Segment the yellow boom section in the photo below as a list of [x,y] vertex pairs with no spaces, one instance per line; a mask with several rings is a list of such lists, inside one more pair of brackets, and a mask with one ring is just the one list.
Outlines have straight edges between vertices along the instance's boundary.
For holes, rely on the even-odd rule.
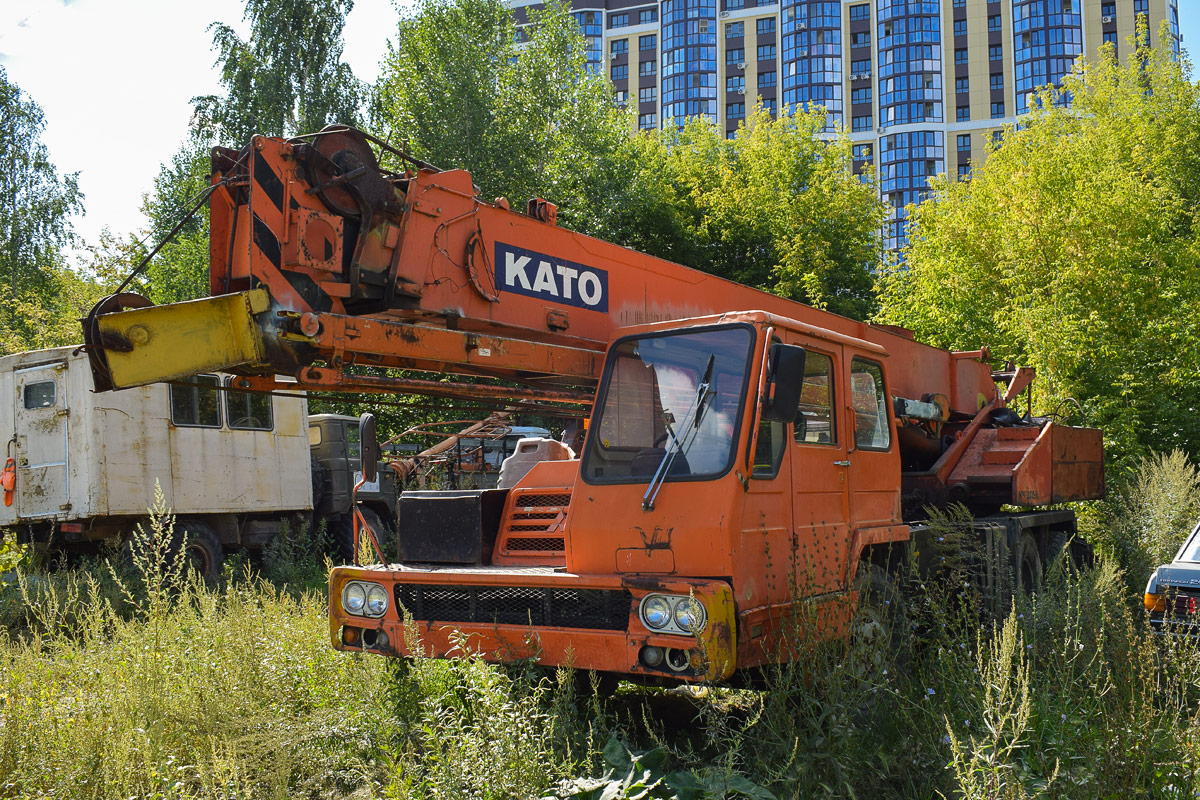
[[255,289],[250,291],[102,315],[97,320],[105,343],[109,368],[115,388],[126,388],[167,380],[186,378],[202,373],[264,363],[266,356],[262,334],[254,320],[254,315],[266,311],[271,303],[267,290]]

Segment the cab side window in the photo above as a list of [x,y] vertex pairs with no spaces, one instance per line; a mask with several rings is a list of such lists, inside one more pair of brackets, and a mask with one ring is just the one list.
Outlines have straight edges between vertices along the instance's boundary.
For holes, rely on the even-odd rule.
[[891,443],[891,431],[888,418],[885,387],[882,369],[878,363],[855,357],[851,364],[851,403],[854,413],[856,447],[865,450],[889,450]]
[[171,421],[178,426],[220,427],[220,406],[218,396],[219,378],[215,375],[197,375],[186,384],[171,384],[169,388],[171,413]]
[[809,350],[805,362],[805,374],[798,411],[793,424],[795,441],[799,444],[837,445],[838,438],[833,410],[835,401],[833,363],[829,356]]

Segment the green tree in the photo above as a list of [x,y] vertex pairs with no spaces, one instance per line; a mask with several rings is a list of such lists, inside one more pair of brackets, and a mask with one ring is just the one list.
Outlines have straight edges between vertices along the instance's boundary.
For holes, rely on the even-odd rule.
[[[246,0],[244,16],[252,28],[248,41],[243,41],[230,26],[214,22],[210,27],[224,94],[193,97],[194,114],[190,136],[168,163],[161,166],[152,191],[142,204],[149,223],[148,240],[157,244],[168,234],[197,196],[207,188],[212,145],[244,146],[254,134],[287,136],[316,131],[331,123],[359,124],[366,89],[343,61],[343,21],[354,5],[352,0]],[[203,209],[188,221],[147,267],[149,297],[157,303],[169,303],[208,295],[209,250],[207,209]]]
[[594,192],[605,199],[593,205],[593,228],[605,237],[646,252],[861,320],[874,310],[873,271],[880,254],[879,231],[885,214],[871,173],[857,177],[851,170],[851,145],[845,136],[823,139],[824,113],[798,111],[774,121],[760,107],[732,141],[716,126],[695,118],[682,129],[643,134],[628,141],[607,185]]
[[193,98],[196,132],[205,138],[232,146],[245,144],[253,134],[286,135],[315,132],[329,123],[357,124],[366,94],[365,88],[342,60],[344,20],[353,8],[353,0],[246,0],[244,18],[252,25],[249,40],[244,42],[230,26],[214,22],[210,27],[225,94]]
[[70,217],[82,211],[82,195],[78,188],[77,174],[59,175],[41,138],[45,123],[41,108],[8,79],[6,71],[0,66],[0,277],[4,302],[0,314],[5,333],[5,346],[20,349],[36,330],[36,324],[20,313],[19,306],[40,301],[53,292],[54,277],[61,268],[62,252],[75,242]]
[[589,190],[629,134],[629,118],[613,104],[611,84],[603,77],[586,72],[586,43],[566,4],[552,0],[543,11],[532,11],[527,40],[518,46],[512,12],[502,0],[420,0],[415,14],[400,21],[396,40],[385,59],[375,98],[372,127],[381,138],[396,143],[408,141],[411,154],[444,168],[467,168],[485,197],[508,196],[517,204],[537,195],[558,203],[562,222],[578,227],[590,203]]
[[[147,296],[157,304],[176,302],[207,296],[209,289],[209,236],[207,207],[191,217],[171,240],[166,243],[145,270]],[[210,161],[209,150],[198,137],[194,137],[177,151],[169,164],[161,164],[152,192],[144,196],[142,210],[149,222],[148,242],[155,244],[163,240],[209,184]]]
[[1061,88],[1041,91],[1017,129],[1007,128],[1002,142],[964,183],[934,180],[932,198],[910,211],[913,222],[905,262],[883,274],[881,321],[914,328],[919,339],[941,346],[973,349],[988,343],[997,358],[1011,359],[1038,369],[1036,409],[1050,414],[1069,396],[1082,401],[1089,423],[1101,426],[1108,436],[1110,457],[1122,462],[1148,449],[1200,451],[1200,416],[1196,412],[1200,386],[1200,241],[1195,212],[1200,201],[1200,87],[1188,79],[1190,64],[1148,47],[1143,29],[1128,60],[1119,64],[1107,45],[1097,61],[1079,66]]

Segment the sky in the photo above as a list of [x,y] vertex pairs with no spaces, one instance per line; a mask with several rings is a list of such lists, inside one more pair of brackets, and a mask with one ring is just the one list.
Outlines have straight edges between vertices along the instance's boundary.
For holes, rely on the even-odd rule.
[[[75,229],[86,241],[95,242],[104,227],[121,236],[141,230],[146,222],[140,210],[143,195],[151,189],[160,165],[168,161],[187,136],[192,97],[220,91],[208,25],[216,20],[231,25],[245,37],[248,27],[242,19],[243,0],[203,0],[197,3],[174,0],[0,0],[0,62],[11,80],[44,109],[46,126],[43,138],[60,173],[78,172],[87,214],[75,220]],[[394,33],[398,14],[390,0],[356,0],[344,30],[345,58],[359,79],[374,81],[389,37]],[[1200,55],[1200,0],[1179,0],[1184,46]]]
[[[78,171],[86,214],[74,220],[75,229],[86,241],[95,242],[105,226],[122,237],[146,225],[140,209],[143,195],[151,190],[160,165],[168,161],[187,137],[192,97],[220,92],[208,25],[216,20],[233,26],[245,38],[250,27],[242,19],[243,0],[203,0],[199,2],[157,0],[0,0],[0,63],[13,83],[43,108],[46,125],[42,139],[61,175]],[[345,59],[359,78],[374,82],[389,37],[393,35],[399,15],[389,0],[356,0],[344,30]]]

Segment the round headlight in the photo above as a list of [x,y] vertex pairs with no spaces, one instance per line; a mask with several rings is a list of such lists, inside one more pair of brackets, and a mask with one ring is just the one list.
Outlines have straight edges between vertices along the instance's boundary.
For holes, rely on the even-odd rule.
[[380,584],[369,584],[366,594],[366,611],[368,615],[375,617],[382,616],[387,609],[388,601],[387,595],[385,590]]
[[670,603],[665,597],[658,595],[652,595],[644,600],[642,604],[642,618],[649,628],[661,629],[670,623],[672,611]]
[[352,614],[361,615],[366,602],[366,591],[362,584],[353,582],[347,584],[343,592],[343,606],[345,610]]
[[706,610],[700,602],[691,597],[686,597],[681,599],[675,608],[674,617],[676,625],[686,632],[696,633],[702,631],[706,622]]

